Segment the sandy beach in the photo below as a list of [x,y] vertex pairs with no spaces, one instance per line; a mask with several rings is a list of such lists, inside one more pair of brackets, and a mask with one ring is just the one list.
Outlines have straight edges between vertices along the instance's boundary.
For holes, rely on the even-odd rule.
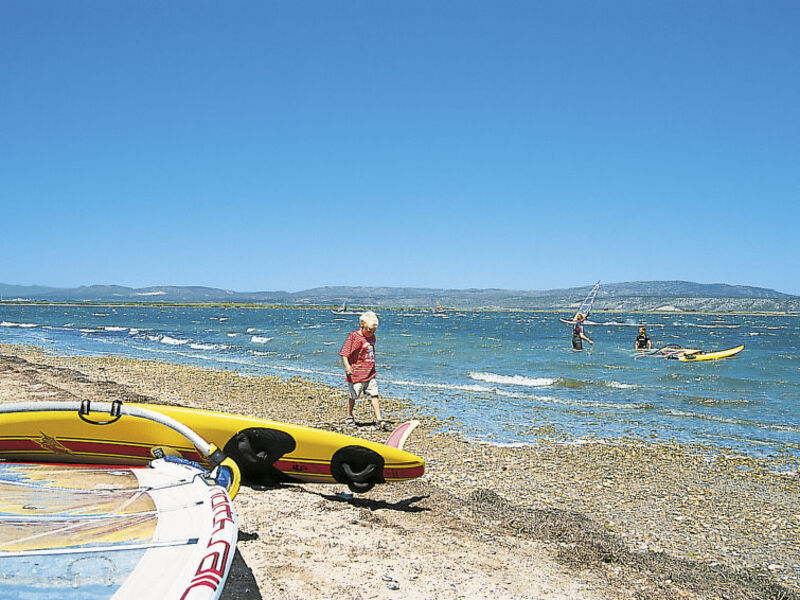
[[[758,460],[701,447],[640,442],[565,444],[543,441],[532,446],[508,447],[470,443],[455,434],[445,434],[436,415],[420,414],[400,399],[383,400],[390,420],[420,419],[422,423],[405,447],[426,460],[426,475],[412,482],[377,486],[366,494],[346,498],[344,485],[284,484],[273,487],[244,486],[235,501],[240,529],[238,552],[223,596],[226,600],[270,598],[421,599],[425,598],[670,599],[800,598],[800,480],[796,458]],[[298,378],[285,380],[130,359],[53,356],[33,347],[0,345],[0,402],[91,399],[153,402],[232,412],[343,432],[344,391]],[[346,433],[383,442],[387,434],[366,426]],[[356,406],[357,422],[370,419],[366,404]]]

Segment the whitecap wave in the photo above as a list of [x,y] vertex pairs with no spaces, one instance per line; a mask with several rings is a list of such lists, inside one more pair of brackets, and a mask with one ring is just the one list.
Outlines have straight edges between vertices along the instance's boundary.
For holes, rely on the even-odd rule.
[[274,338],[272,337],[265,337],[253,335],[251,338],[251,343],[266,343],[272,340]]
[[33,328],[39,325],[35,323],[21,323],[2,321],[0,323],[0,327],[6,327],[29,328]]
[[429,382],[402,380],[387,380],[387,383],[400,386],[406,386],[424,388],[463,391],[472,391],[494,393],[495,389],[484,386],[476,385],[469,385],[469,386],[454,384],[448,384]]
[[260,331],[259,329],[251,327],[250,327],[246,329],[246,333],[252,334]]
[[190,348],[198,350],[214,350],[221,349],[223,346],[215,344],[191,343],[189,345]]
[[527,377],[519,375],[508,376],[506,375],[500,375],[488,372],[470,372],[469,377],[478,381],[503,385],[514,385],[530,387],[544,387],[553,385],[557,380],[556,378],[540,377]]
[[175,346],[187,344],[190,340],[173,338],[173,337],[165,335],[159,341],[163,344],[171,345]]
[[127,327],[115,326],[106,326],[102,328],[106,331],[112,332],[116,332],[127,331],[128,329]]
[[433,389],[441,390],[467,392],[489,395],[496,395],[515,398],[522,398],[527,396],[514,394],[510,392],[506,392],[495,387],[482,386],[477,384],[471,385],[451,384],[428,382],[401,380],[387,380],[386,383],[399,386]]
[[631,384],[622,383],[615,381],[608,381],[604,383],[609,387],[616,389],[634,389],[638,386]]
[[544,406],[550,405],[567,407],[567,409],[584,409],[588,407],[592,408],[625,411],[634,411],[649,410],[654,407],[647,403],[633,403],[598,401],[594,400],[561,398],[548,395],[535,394],[509,391],[494,387],[478,385],[464,385],[402,380],[384,380],[388,384],[404,387],[424,388],[449,391],[473,393],[490,396],[497,396],[519,400],[532,400]]
[[708,324],[704,323],[680,322],[674,322],[673,325],[679,327],[693,327],[705,329],[735,329],[741,326],[740,324],[726,324],[720,323],[716,324],[712,323]]

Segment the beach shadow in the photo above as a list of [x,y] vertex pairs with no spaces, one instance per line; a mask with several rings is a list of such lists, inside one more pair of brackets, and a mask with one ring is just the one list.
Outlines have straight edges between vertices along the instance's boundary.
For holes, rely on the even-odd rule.
[[[266,491],[290,488],[302,493],[311,494],[332,502],[346,503],[357,507],[366,508],[372,511],[383,510],[389,510],[412,513],[428,512],[432,509],[413,505],[430,497],[430,494],[414,496],[395,502],[388,502],[384,500],[369,499],[355,496],[347,497],[339,493],[323,493],[308,489],[297,483],[277,482],[273,484],[242,483],[247,487],[257,491]],[[253,535],[240,533],[240,540],[242,535]]]
[[[260,592],[252,571],[248,566],[237,549],[233,559],[229,575],[222,593],[219,600],[264,600]],[[244,536],[254,535],[240,532],[240,540]]]
[[239,530],[237,538],[237,542],[248,541],[259,539],[258,533],[250,533]]
[[289,487],[293,485],[282,482],[260,483],[242,480],[241,485],[242,487],[246,487],[255,491],[269,491]]
[[427,499],[430,495],[415,496],[395,502],[388,502],[384,500],[378,500],[356,497],[344,497],[338,494],[328,494],[305,490],[306,493],[313,494],[330,501],[350,504],[350,505],[362,508],[366,508],[372,511],[383,510],[388,510],[411,513],[430,512],[431,508],[422,507],[413,505],[423,500]]

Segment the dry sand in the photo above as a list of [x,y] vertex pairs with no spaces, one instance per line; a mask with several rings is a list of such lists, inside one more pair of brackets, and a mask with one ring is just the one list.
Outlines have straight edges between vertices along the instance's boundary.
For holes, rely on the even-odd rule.
[[[349,499],[341,494],[348,490],[340,485],[286,484],[268,488],[244,486],[235,500],[240,528],[238,552],[223,596],[225,600],[271,598],[417,599],[428,598],[611,599],[800,598],[800,480],[795,459],[763,461],[726,455],[706,448],[642,443],[566,445],[549,442],[518,448],[471,444],[455,435],[437,433],[443,424],[431,415],[417,415],[405,402],[385,400],[387,412],[394,421],[422,417],[423,425],[411,437],[405,448],[426,459],[426,475],[412,482],[376,486],[372,491]],[[286,380],[118,358],[58,357],[31,347],[0,345],[0,402],[89,399],[157,402],[232,412],[342,431],[344,392],[298,378]],[[353,435],[382,441],[387,434],[362,426]],[[368,419],[369,407],[357,404],[357,418]]]

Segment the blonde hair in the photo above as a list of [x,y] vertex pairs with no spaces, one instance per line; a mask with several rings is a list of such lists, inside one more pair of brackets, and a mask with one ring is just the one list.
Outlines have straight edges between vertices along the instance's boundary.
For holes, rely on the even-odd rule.
[[368,328],[378,328],[379,322],[377,315],[371,311],[366,311],[360,315],[359,321],[360,325],[364,326]]

